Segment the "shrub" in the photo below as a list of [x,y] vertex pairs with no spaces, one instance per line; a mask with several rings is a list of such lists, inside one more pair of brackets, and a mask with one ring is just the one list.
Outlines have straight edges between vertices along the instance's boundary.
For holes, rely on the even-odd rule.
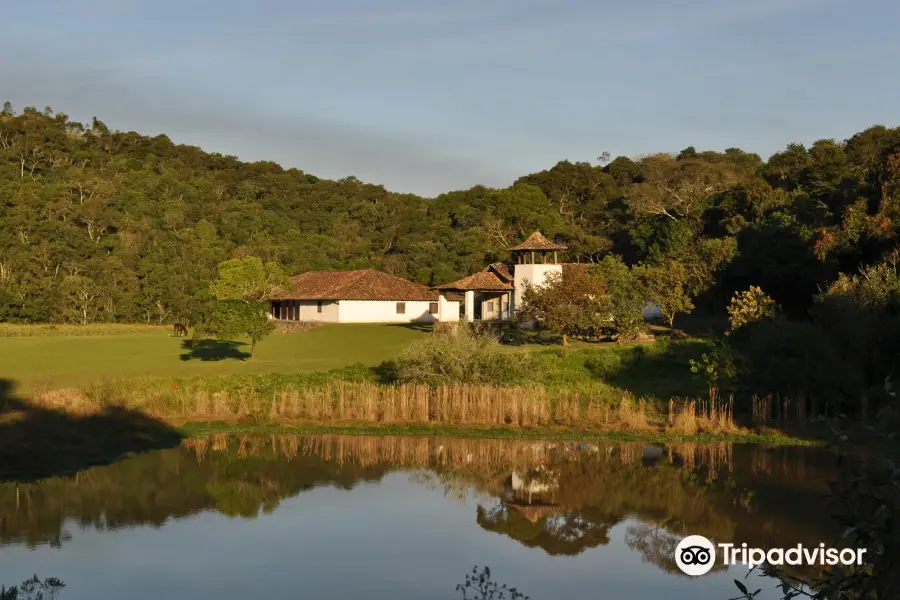
[[744,386],[747,391],[758,394],[779,394],[786,397],[798,397],[802,396],[829,401],[837,400],[844,393],[859,389],[859,374],[845,365],[841,358],[834,340],[813,323],[805,322],[763,320],[742,327],[730,336],[732,347],[740,353],[740,369]]
[[736,356],[732,349],[724,343],[719,343],[709,352],[703,353],[699,359],[689,358],[690,367],[692,372],[703,377],[712,396],[715,390],[724,391],[729,391],[737,375]]
[[417,383],[435,386],[459,383],[508,385],[518,383],[531,378],[534,371],[533,357],[528,353],[505,350],[493,335],[475,333],[461,323],[454,331],[436,332],[431,336],[411,344],[394,366],[395,379],[402,383]]
[[737,293],[732,299],[728,308],[730,331],[734,331],[748,324],[765,319],[773,319],[777,313],[777,307],[774,301],[757,286],[752,286],[746,291]]

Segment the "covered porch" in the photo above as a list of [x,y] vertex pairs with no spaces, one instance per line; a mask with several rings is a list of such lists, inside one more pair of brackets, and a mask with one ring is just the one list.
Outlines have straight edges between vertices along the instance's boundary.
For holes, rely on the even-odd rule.
[[460,308],[460,316],[468,322],[483,321],[510,321],[512,317],[512,302],[513,286],[497,277],[493,272],[483,271],[454,282],[441,285],[435,288],[440,294],[460,294],[463,298]]

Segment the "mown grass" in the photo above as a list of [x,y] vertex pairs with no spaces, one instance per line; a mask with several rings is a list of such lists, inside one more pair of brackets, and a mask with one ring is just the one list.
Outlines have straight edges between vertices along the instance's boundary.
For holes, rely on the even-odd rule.
[[[44,326],[24,326],[35,334],[0,337],[0,376],[16,381],[24,391],[70,386],[85,386],[108,380],[150,377],[215,377],[231,375],[325,371],[359,363],[371,366],[398,355],[414,340],[427,334],[419,328],[394,325],[362,325],[329,325],[301,333],[275,334],[258,344],[256,356],[247,360],[249,345],[242,341],[231,344],[212,344],[210,352],[188,356],[191,352],[184,348],[185,339],[171,337],[171,328],[152,328],[148,331],[129,329],[142,326],[89,326],[85,330],[70,325],[56,331]],[[23,327],[6,325],[7,332]]]

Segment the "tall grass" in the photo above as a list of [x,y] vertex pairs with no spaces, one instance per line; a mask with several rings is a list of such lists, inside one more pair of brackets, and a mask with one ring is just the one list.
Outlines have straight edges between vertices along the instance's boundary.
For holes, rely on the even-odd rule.
[[362,423],[369,424],[427,424],[461,426],[508,426],[522,428],[646,431],[668,430],[685,433],[734,431],[733,403],[689,401],[685,404],[672,404],[668,414],[655,408],[654,403],[623,393],[615,401],[580,391],[534,385],[526,387],[503,387],[469,384],[431,386],[420,384],[380,384],[362,380],[308,378],[301,382],[287,382],[282,385],[255,385],[251,379],[244,386],[216,387],[197,382],[167,383],[156,380],[99,384],[86,388],[47,390],[39,393],[34,400],[37,404],[76,414],[86,414],[115,405],[126,406],[166,420],[280,422],[310,422],[320,424]]
[[68,324],[22,324],[0,323],[0,337],[60,337],[99,336],[138,333],[171,333],[172,329],[170,325],[122,324],[90,324],[86,325]]
[[731,395],[727,400],[720,397],[713,392],[707,399],[702,398],[680,401],[673,399],[669,400],[668,425],[672,430],[688,434],[694,434],[701,430],[732,430],[736,429],[734,421],[734,400]]
[[773,423],[781,425],[787,423],[803,423],[807,421],[809,412],[807,398],[801,394],[797,398],[783,397],[779,395],[771,395],[759,396],[754,395],[751,399],[751,411],[754,424],[763,426]]

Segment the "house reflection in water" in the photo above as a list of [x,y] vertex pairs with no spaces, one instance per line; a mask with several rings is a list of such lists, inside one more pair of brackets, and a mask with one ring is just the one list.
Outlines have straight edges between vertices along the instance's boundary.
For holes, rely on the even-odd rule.
[[521,513],[532,523],[536,523],[543,518],[559,511],[559,507],[554,501],[555,494],[559,489],[558,473],[544,467],[538,467],[527,471],[513,471],[507,480],[505,487],[506,497],[505,504]]
[[[560,493],[560,476],[559,471],[544,465],[539,465],[531,469],[515,470],[504,481],[501,501],[506,507],[516,510],[534,525],[543,519],[566,511],[557,501],[557,497]],[[666,456],[664,448],[655,446],[644,446],[640,456],[641,464],[646,467],[651,467]],[[596,454],[600,451],[598,445],[581,443],[557,446],[556,449],[566,453],[586,455]],[[606,456],[615,456],[618,446],[608,446]]]

